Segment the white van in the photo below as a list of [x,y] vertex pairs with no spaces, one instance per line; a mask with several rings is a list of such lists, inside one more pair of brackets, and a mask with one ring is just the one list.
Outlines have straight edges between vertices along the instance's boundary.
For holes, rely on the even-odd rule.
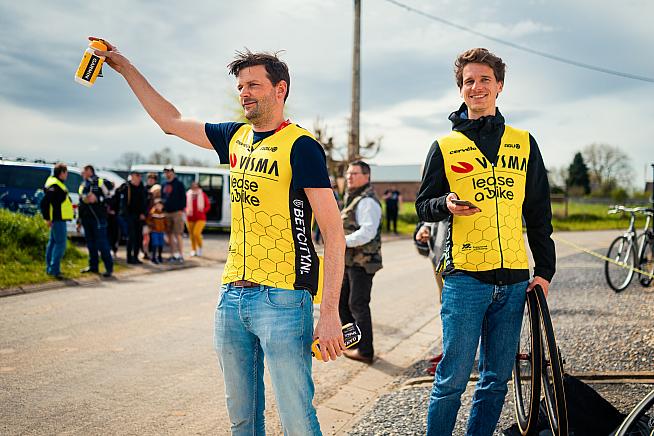
[[[229,189],[229,170],[227,165],[221,167],[213,167],[174,166],[175,174],[185,187],[185,189],[189,189],[192,182],[196,180],[207,195],[209,199],[211,207],[207,215],[206,227],[223,228],[229,228],[231,225],[231,207]],[[132,166],[131,171],[136,171],[142,174],[142,177],[145,182],[148,173],[152,172],[158,174],[158,183],[161,184],[166,180],[163,174],[164,165],[141,164]]]
[[[29,215],[39,213],[41,200],[44,194],[43,189],[46,180],[52,173],[54,165],[46,163],[0,160],[0,207]],[[80,168],[68,166],[68,177],[65,183],[68,189],[74,209],[74,220],[67,222],[67,231],[70,236],[83,236],[76,231],[77,211],[79,199],[78,190],[82,180]],[[112,182],[115,188],[125,183],[125,179],[111,171],[97,170],[96,175]]]

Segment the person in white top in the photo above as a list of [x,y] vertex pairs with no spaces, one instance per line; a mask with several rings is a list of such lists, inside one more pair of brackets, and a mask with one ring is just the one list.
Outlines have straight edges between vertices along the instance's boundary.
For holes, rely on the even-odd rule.
[[382,268],[381,245],[382,210],[380,203],[370,183],[371,174],[369,165],[362,161],[356,161],[351,163],[346,172],[347,190],[344,199],[344,207],[341,213],[346,237],[346,253],[344,278],[340,296],[339,313],[343,324],[354,322],[359,326],[362,336],[357,348],[345,350],[344,355],[351,359],[361,361],[369,364],[373,362],[374,354],[372,324],[370,306],[372,282],[375,273]]

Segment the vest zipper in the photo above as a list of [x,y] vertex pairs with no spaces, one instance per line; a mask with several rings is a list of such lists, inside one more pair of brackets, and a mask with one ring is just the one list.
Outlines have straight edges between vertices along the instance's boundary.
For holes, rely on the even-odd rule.
[[501,239],[500,231],[499,212],[499,208],[497,194],[497,179],[495,173],[495,169],[497,162],[499,159],[499,152],[495,163],[491,162],[492,168],[493,177],[495,181],[495,195],[496,217],[497,229],[498,239],[498,243],[500,255],[500,259],[501,263],[500,268],[504,269],[503,262],[503,253]]
[[[243,170],[242,177],[241,202],[242,217],[243,229],[243,242],[244,240],[243,249],[243,264],[244,268],[242,278],[242,280],[246,280],[246,232],[244,208],[245,188],[245,173],[247,169],[247,165]],[[255,148],[254,143],[249,147],[248,158],[252,159],[251,158],[252,153],[260,146],[266,138],[263,138]]]

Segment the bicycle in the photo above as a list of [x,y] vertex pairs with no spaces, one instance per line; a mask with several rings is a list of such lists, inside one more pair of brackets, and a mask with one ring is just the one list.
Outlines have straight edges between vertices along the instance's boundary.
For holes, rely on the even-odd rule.
[[515,408],[519,430],[523,436],[533,434],[538,420],[541,391],[542,387],[548,417],[552,431],[555,436],[568,436],[567,413],[563,383],[563,364],[555,339],[551,319],[543,290],[538,284],[532,292],[528,292],[519,346],[514,363],[513,378]]
[[[609,286],[616,292],[621,292],[629,286],[633,278],[636,268],[640,270],[639,277],[641,285],[647,286],[651,283],[654,270],[654,233],[650,227],[651,219],[654,213],[654,209],[644,208],[626,208],[622,206],[616,206],[608,211],[609,214],[622,213],[630,213],[629,227],[625,233],[613,240],[606,255],[607,259],[604,266],[606,280]],[[638,235],[635,228],[636,213],[645,213],[646,221],[642,235]]]
[[629,414],[620,426],[615,432],[615,436],[654,436],[654,389],[648,394],[641,401]]

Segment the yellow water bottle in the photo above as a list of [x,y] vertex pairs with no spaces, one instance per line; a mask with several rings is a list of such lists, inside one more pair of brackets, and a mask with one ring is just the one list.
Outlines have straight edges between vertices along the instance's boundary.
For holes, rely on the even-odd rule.
[[85,51],[82,60],[75,75],[75,81],[87,87],[92,87],[101,70],[102,65],[106,57],[96,55],[93,50],[99,50],[106,51],[108,48],[104,42],[97,40],[89,42],[89,46]]

